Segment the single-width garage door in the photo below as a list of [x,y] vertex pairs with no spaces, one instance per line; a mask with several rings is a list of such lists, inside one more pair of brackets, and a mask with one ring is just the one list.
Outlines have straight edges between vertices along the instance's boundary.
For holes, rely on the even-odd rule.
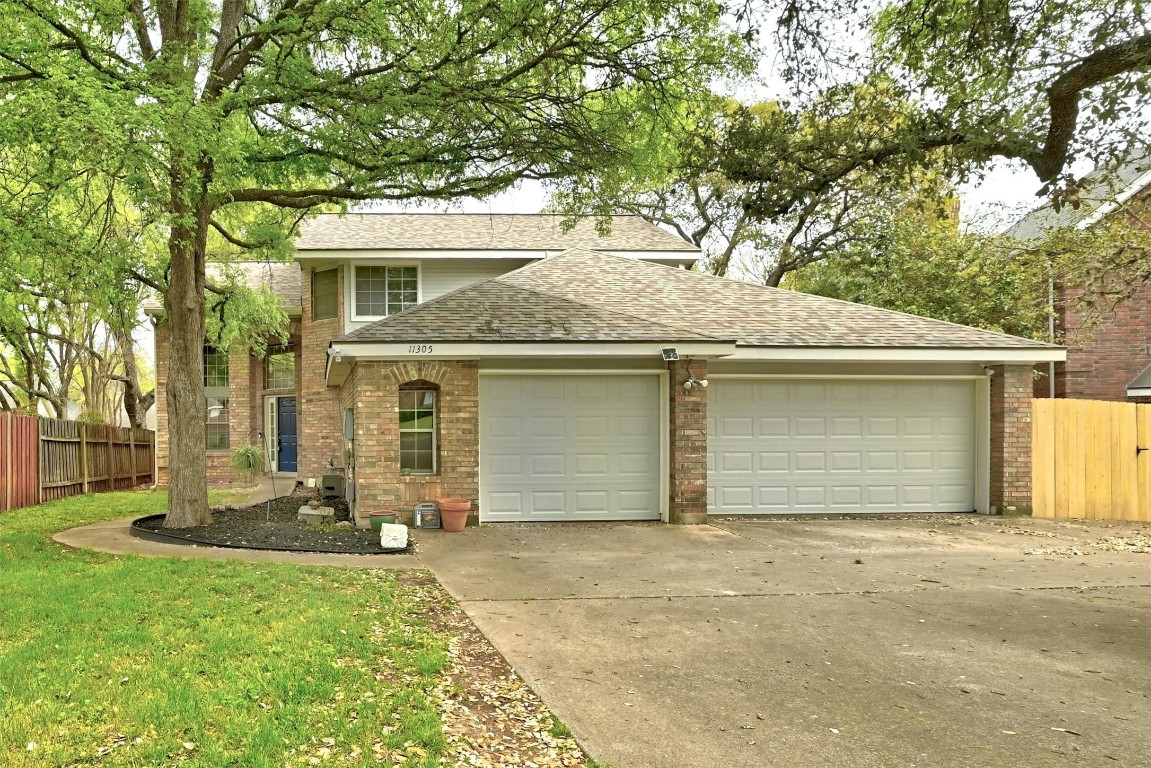
[[480,408],[481,520],[488,521],[640,520],[660,518],[660,377],[653,375],[481,375]]
[[962,380],[713,379],[708,390],[708,510],[715,514],[764,514],[779,513],[972,511],[974,507],[976,410],[974,381]]

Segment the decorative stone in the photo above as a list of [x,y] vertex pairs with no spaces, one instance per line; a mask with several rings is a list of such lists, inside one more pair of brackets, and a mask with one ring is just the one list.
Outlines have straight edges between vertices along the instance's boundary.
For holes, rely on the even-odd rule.
[[331,507],[325,507],[313,508],[305,504],[298,509],[297,521],[309,524],[329,524],[334,522],[335,509]]
[[346,520],[335,523],[335,528],[340,529],[352,529],[356,526],[353,522]]

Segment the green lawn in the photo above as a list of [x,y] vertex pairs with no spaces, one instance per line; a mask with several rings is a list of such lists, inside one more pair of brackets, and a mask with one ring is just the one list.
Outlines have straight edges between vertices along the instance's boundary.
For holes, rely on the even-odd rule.
[[0,766],[280,766],[321,762],[374,764],[380,756],[387,765],[406,753],[408,766],[435,765],[444,748],[438,711],[428,692],[447,663],[447,637],[433,633],[418,619],[420,603],[438,595],[401,582],[387,572],[117,556],[65,549],[49,541],[55,531],[102,520],[163,511],[166,498],[160,493],[124,492],[79,497],[0,515]]

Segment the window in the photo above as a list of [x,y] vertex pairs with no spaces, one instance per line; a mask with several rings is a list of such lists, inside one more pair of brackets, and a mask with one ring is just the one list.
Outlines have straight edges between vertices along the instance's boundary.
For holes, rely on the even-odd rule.
[[337,268],[314,272],[312,278],[312,319],[317,321],[337,318],[339,285]]
[[229,446],[229,411],[228,407],[229,383],[228,353],[205,346],[203,364],[206,401],[206,446],[208,451],[227,450]]
[[357,266],[355,270],[355,314],[359,317],[382,317],[399,312],[418,303],[418,268],[414,266]]
[[228,387],[229,383],[228,356],[226,352],[218,351],[210,347],[204,347],[204,384],[206,388]]
[[290,349],[282,351],[270,352],[266,360],[266,389],[295,389],[295,353]]
[[416,474],[430,474],[436,472],[436,409],[437,393],[435,389],[420,388],[418,389],[401,389],[399,396],[400,468],[402,472]]
[[206,447],[208,451],[229,450],[229,419],[228,398],[207,397]]

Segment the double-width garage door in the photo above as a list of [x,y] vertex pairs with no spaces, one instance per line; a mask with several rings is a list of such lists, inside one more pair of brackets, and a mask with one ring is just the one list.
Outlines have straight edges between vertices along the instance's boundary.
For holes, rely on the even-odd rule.
[[969,511],[974,509],[976,411],[974,382],[965,380],[713,379],[708,390],[708,510],[714,514]]
[[489,521],[647,520],[660,518],[660,377],[655,375],[488,375],[480,376],[481,520]]

